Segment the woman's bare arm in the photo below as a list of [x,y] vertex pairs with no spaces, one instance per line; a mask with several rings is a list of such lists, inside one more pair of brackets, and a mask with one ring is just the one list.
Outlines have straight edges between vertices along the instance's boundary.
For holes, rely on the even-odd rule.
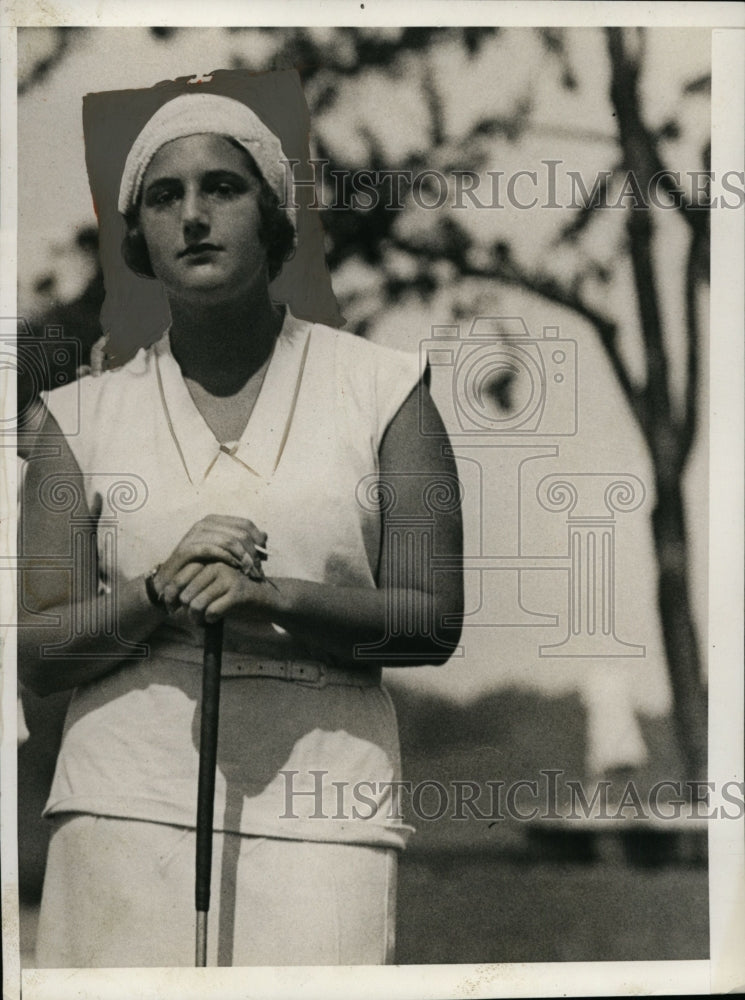
[[[83,549],[92,554],[86,565],[76,569],[87,576],[87,594],[97,595],[96,522],[87,502],[80,469],[54,418],[47,413],[43,428],[28,456],[19,523],[19,552],[27,566],[19,575],[18,623],[19,627],[18,654],[19,677],[25,685],[40,695],[66,689],[101,676],[118,667],[126,655],[116,656],[115,640],[106,637],[95,623],[104,621],[105,597],[94,596],[82,601],[74,599],[72,568],[49,568],[51,563],[71,560],[71,517],[75,516],[77,537]],[[148,599],[142,577],[118,586],[116,608],[118,637],[132,643],[143,642],[166,617],[165,610],[153,606]],[[67,483],[79,499],[74,510],[55,510],[45,497],[49,494],[44,484],[53,475],[56,482]],[[65,656],[52,656],[50,647],[63,644]]]

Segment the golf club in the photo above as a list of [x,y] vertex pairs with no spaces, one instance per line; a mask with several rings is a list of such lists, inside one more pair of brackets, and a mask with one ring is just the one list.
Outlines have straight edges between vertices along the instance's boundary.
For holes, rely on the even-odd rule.
[[223,625],[223,620],[205,625],[203,672],[196,830],[196,869],[195,886],[196,936],[195,967],[207,966],[207,921],[210,904],[215,778],[216,773]]

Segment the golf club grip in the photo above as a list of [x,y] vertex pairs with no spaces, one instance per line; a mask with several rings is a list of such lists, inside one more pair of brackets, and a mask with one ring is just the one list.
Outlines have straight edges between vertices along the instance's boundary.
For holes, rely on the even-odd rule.
[[209,911],[212,855],[212,835],[217,749],[223,626],[220,620],[205,626],[200,744],[197,808],[195,901],[196,911]]

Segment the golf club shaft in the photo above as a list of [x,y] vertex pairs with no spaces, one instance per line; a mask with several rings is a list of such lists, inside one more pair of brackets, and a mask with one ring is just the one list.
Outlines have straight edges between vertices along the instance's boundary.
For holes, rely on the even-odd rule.
[[207,927],[208,913],[201,911],[197,911],[196,918],[195,967],[206,967],[207,963]]
[[196,831],[196,858],[195,903],[197,914],[196,937],[196,966],[206,966],[207,919],[210,903],[214,801],[218,730],[223,624],[221,620],[205,626],[200,745]]

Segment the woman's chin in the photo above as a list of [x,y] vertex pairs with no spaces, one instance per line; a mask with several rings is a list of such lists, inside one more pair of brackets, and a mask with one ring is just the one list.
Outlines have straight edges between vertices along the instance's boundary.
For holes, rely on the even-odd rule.
[[240,283],[226,281],[222,276],[202,272],[192,276],[191,280],[166,287],[166,293],[168,298],[195,305],[235,301],[252,295],[252,286],[244,281]]
[[177,300],[196,305],[203,304],[212,304],[222,301],[234,301],[255,296],[262,287],[268,287],[269,281],[265,266],[253,267],[250,262],[244,262],[240,269],[224,267],[224,261],[206,260],[188,263],[185,267],[162,269],[156,269],[156,276],[161,282],[169,300]]

